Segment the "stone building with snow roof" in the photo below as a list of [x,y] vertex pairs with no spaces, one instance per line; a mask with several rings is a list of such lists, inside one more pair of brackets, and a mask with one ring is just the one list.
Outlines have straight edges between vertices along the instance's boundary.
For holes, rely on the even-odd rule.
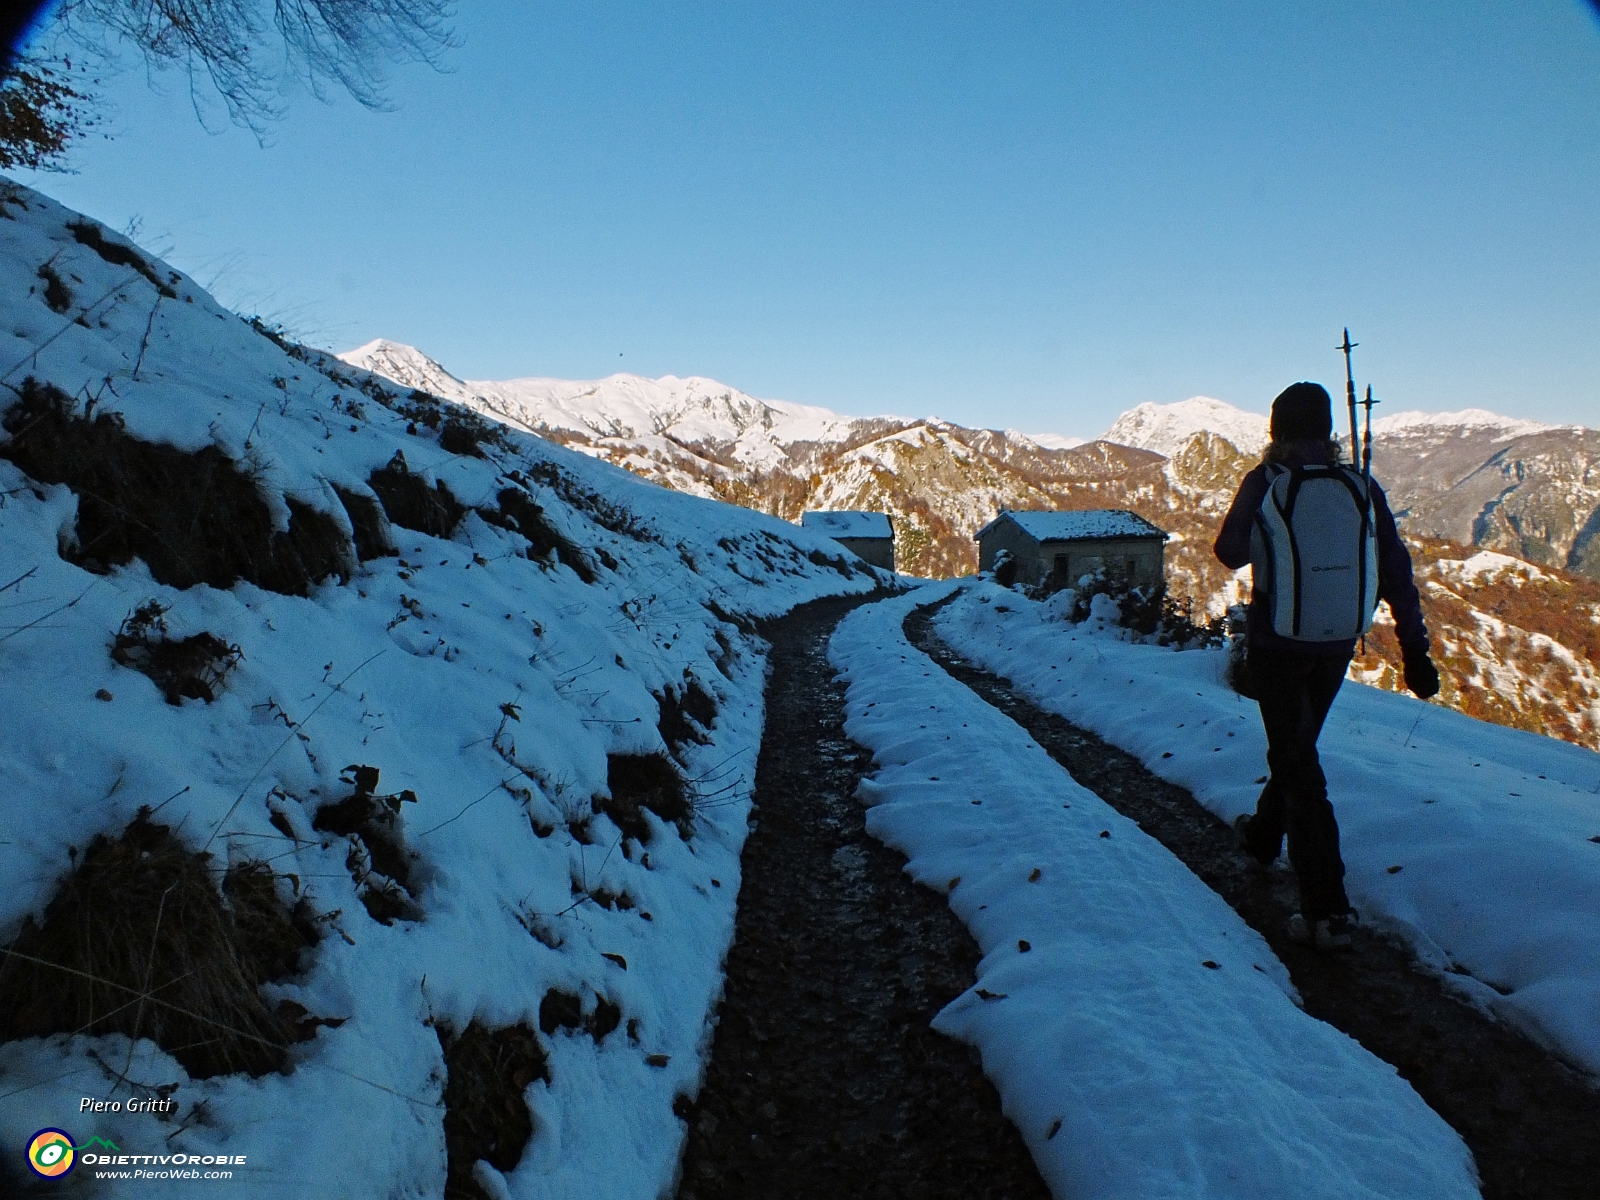
[[980,571],[993,571],[996,557],[1003,549],[1017,565],[1017,581],[1037,584],[1047,580],[1064,587],[1097,570],[1139,586],[1158,585],[1164,581],[1164,546],[1168,535],[1145,519],[1127,510],[1046,511],[1004,511],[977,532]]
[[802,527],[832,538],[870,565],[894,571],[894,533],[891,520],[886,513],[865,511],[812,511],[801,514]]

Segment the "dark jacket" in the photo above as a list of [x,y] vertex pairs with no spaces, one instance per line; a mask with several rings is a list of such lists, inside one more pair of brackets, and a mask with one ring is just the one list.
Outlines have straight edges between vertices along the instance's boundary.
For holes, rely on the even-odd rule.
[[[1403,654],[1408,657],[1427,653],[1429,645],[1409,553],[1399,536],[1383,490],[1374,479],[1371,489],[1375,521],[1379,581],[1378,596],[1390,606]],[[1213,547],[1218,560],[1233,570],[1251,562],[1251,526],[1268,488],[1264,468],[1259,465],[1244,477]],[[1298,641],[1280,636],[1274,630],[1266,606],[1252,597],[1247,618],[1247,641],[1251,647],[1309,654],[1350,656],[1354,650],[1355,638],[1323,642]]]

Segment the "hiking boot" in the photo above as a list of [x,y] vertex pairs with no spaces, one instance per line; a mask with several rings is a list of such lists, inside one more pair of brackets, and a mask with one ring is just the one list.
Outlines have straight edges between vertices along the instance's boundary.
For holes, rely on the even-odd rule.
[[1289,940],[1297,944],[1328,951],[1344,951],[1353,948],[1351,932],[1357,922],[1357,913],[1352,909],[1349,913],[1309,923],[1300,913],[1293,914],[1289,919],[1286,930]]
[[1232,827],[1237,835],[1239,848],[1244,854],[1249,865],[1252,869],[1252,873],[1265,875],[1270,872],[1278,856],[1265,860],[1260,858],[1251,844],[1248,831],[1252,820],[1251,814],[1245,813],[1236,818]]

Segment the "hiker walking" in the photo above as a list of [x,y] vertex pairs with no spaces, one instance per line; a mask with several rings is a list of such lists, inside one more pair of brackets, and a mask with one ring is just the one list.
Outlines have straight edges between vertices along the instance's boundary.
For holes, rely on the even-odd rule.
[[1299,382],[1284,390],[1272,403],[1270,441],[1261,463],[1244,477],[1213,547],[1217,558],[1232,570],[1252,564],[1253,590],[1246,623],[1247,668],[1267,733],[1269,777],[1253,813],[1236,821],[1244,850],[1265,866],[1277,858],[1285,835],[1300,891],[1300,910],[1289,921],[1291,939],[1323,948],[1348,948],[1355,914],[1344,890],[1338,827],[1316,748],[1319,734],[1353,656],[1356,639],[1368,629],[1378,599],[1389,603],[1402,651],[1406,688],[1425,700],[1440,690],[1408,552],[1400,538],[1382,488],[1356,467],[1340,462],[1329,394],[1319,383]]

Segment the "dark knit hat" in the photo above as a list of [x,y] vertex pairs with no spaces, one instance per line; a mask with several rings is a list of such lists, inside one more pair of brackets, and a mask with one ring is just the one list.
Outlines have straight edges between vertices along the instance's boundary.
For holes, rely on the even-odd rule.
[[1270,430],[1272,441],[1328,439],[1332,434],[1332,420],[1331,399],[1325,388],[1313,382],[1296,382],[1280,393],[1272,404]]

